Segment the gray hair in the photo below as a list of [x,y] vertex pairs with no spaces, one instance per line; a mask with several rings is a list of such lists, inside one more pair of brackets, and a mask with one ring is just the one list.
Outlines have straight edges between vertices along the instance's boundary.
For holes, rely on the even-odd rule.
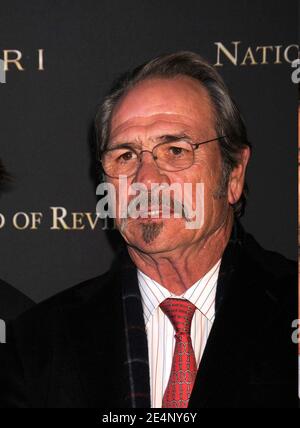
[[[219,197],[225,194],[230,173],[240,162],[241,149],[248,147],[251,149],[251,144],[248,140],[244,121],[236,104],[229,92],[222,78],[213,66],[196,53],[185,51],[159,56],[148,62],[141,65],[136,68],[121,75],[114,83],[104,101],[99,107],[96,115],[95,122],[98,157],[108,147],[110,132],[110,123],[114,108],[121,98],[138,83],[147,79],[156,77],[163,78],[174,78],[178,76],[187,76],[198,80],[207,90],[213,106],[215,115],[215,129],[218,136],[228,136],[219,141],[223,164],[222,179],[219,192]],[[245,182],[241,198],[233,206],[235,217],[241,217],[244,213],[248,191],[247,183]]]

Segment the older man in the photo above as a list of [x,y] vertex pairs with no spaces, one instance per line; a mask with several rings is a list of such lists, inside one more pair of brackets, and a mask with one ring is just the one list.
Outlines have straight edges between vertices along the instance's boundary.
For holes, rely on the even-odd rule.
[[[238,220],[244,210],[246,196],[245,173],[250,154],[250,146],[243,121],[224,83],[213,67],[196,54],[187,51],[159,57],[122,76],[106,98],[96,118],[101,160],[107,183],[115,189],[115,206],[116,224],[126,243],[114,267],[105,275],[86,282],[40,305],[13,324],[10,360],[6,365],[10,393],[1,400],[4,407],[142,407],[187,408],[292,407],[297,406],[297,348],[291,339],[291,325],[297,314],[297,278],[295,264],[278,254],[262,249],[252,236],[245,232]],[[182,188],[189,183],[191,190],[183,201],[173,194],[169,204],[160,198],[153,203],[152,192],[156,186],[168,187],[174,184]],[[135,183],[145,190],[141,204],[147,201],[149,206],[136,215],[132,215],[135,196],[129,190]],[[192,214],[201,210],[200,222],[192,227]],[[166,207],[170,209],[170,216],[166,216]]]
[[[0,279],[0,320],[5,321],[10,320],[15,318],[27,309],[34,305],[30,299],[7,283]],[[9,178],[7,171],[6,171],[2,162],[0,158],[0,193],[3,188],[7,182]],[[0,337],[0,343],[4,336],[5,336],[3,332]]]

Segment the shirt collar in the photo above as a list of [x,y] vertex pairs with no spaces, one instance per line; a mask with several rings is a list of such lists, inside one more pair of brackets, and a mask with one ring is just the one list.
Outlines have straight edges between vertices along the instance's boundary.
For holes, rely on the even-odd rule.
[[164,300],[168,298],[179,298],[186,299],[195,305],[198,310],[211,321],[212,321],[215,315],[215,300],[217,281],[221,262],[220,258],[217,263],[200,279],[195,282],[185,293],[180,296],[173,295],[172,293],[160,284],[152,279],[140,270],[137,271],[138,280],[141,296],[145,321],[146,327],[155,311]]

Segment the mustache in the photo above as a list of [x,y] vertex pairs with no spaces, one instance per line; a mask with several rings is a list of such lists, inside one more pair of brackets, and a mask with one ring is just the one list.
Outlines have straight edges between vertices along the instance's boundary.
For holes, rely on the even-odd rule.
[[141,207],[146,207],[146,210],[140,209],[141,214],[147,211],[161,210],[164,214],[164,209],[168,213],[178,214],[179,218],[183,218],[187,221],[191,221],[191,218],[187,214],[187,208],[179,201],[177,199],[170,196],[170,198],[163,198],[161,194],[153,196],[150,192],[144,192],[133,198],[129,203],[126,210],[125,215],[126,218],[131,217],[136,211],[138,205]]

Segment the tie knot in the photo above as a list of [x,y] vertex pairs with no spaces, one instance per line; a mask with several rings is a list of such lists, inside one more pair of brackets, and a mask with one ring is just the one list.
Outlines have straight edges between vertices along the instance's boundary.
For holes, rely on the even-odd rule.
[[174,298],[168,298],[161,303],[160,306],[163,312],[167,315],[171,322],[176,332],[176,334],[181,333],[190,334],[191,326],[192,319],[196,308],[192,303],[187,300],[180,299]]

